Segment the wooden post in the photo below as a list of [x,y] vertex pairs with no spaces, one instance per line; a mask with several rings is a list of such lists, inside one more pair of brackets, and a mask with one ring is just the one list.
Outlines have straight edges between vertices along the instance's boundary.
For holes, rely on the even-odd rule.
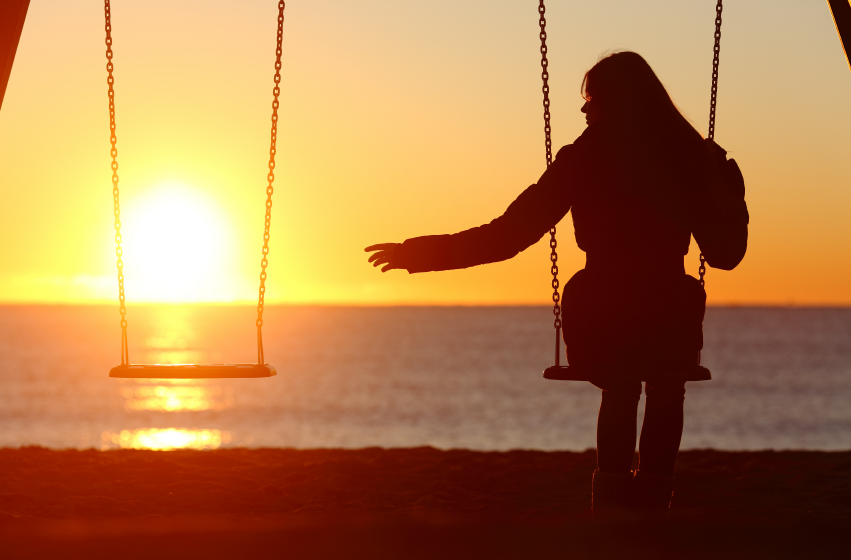
[[838,34],[850,68],[851,68],[851,1],[847,0],[828,0],[828,4],[832,14]]
[[1,109],[17,48],[23,27],[30,0],[1,0],[0,5],[0,107]]

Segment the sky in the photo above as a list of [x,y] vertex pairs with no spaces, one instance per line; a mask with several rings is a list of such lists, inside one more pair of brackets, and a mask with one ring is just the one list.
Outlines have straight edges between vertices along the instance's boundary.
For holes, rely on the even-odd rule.
[[[382,274],[367,264],[364,246],[428,234],[451,233],[491,221],[545,170],[537,1],[290,0],[286,8],[277,166],[270,246],[267,301],[274,303],[365,304],[546,304],[550,301],[548,245],[545,239],[512,260],[466,270],[410,275],[401,270]],[[115,0],[112,5],[120,182],[128,298],[129,302],[255,301],[260,266],[272,92],[277,2],[268,0]],[[716,139],[739,163],[745,176],[751,221],[749,250],[742,264],[732,272],[708,270],[708,303],[727,305],[851,305],[851,171],[847,131],[851,129],[851,75],[825,1],[729,0],[724,9]],[[0,303],[106,303],[117,300],[102,2],[87,0],[32,0],[0,117],[0,235],[5,240],[0,269]],[[584,129],[579,88],[583,74],[606,52],[624,49],[640,52],[660,76],[678,106],[703,134],[708,123],[715,0],[646,0],[550,1],[547,10],[553,137],[556,147],[572,142]],[[562,282],[584,265],[568,215],[558,229]],[[693,245],[685,266],[695,276],[699,260]]]

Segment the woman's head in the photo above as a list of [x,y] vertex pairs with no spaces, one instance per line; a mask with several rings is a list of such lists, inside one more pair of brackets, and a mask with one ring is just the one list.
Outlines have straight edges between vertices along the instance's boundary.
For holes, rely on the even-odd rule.
[[583,110],[588,116],[589,123],[600,118],[611,118],[639,125],[648,125],[652,123],[662,125],[686,126],[694,132],[693,128],[677,109],[663,85],[645,59],[635,52],[624,51],[611,54],[601,59],[586,73],[581,86],[581,92],[587,103]]

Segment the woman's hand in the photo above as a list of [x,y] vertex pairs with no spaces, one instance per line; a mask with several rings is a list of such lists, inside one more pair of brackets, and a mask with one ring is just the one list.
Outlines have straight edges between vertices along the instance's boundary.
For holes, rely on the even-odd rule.
[[373,263],[374,267],[385,265],[381,270],[385,272],[392,269],[396,269],[400,268],[394,260],[396,250],[400,244],[398,243],[383,243],[370,246],[364,249],[367,252],[377,251],[368,258],[369,262]]

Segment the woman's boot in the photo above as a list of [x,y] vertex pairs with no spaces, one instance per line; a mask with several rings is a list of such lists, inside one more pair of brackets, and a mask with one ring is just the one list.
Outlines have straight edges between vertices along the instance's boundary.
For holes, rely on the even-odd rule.
[[633,482],[633,472],[619,473],[607,473],[598,469],[593,473],[592,482],[592,516],[596,518],[604,518],[621,517],[627,514],[631,501],[631,493]]
[[639,469],[635,471],[632,487],[632,504],[633,509],[644,514],[655,516],[664,516],[669,509],[673,494],[674,477],[669,477],[652,474]]

